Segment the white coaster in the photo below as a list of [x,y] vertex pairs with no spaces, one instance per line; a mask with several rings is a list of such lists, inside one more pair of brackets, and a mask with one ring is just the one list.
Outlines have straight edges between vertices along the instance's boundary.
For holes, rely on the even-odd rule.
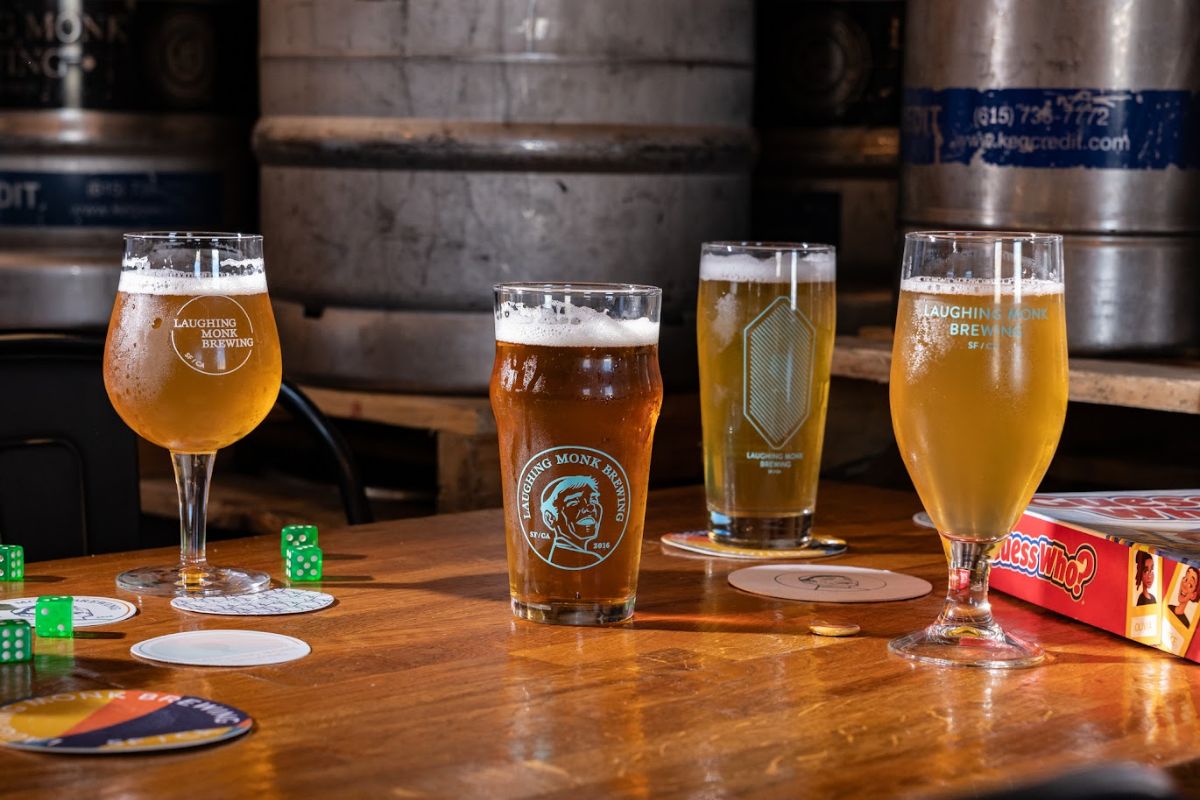
[[320,592],[291,589],[273,589],[246,595],[202,597],[176,597],[171,602],[172,607],[186,611],[218,615],[243,616],[263,616],[305,613],[325,608],[334,602],[334,596]]
[[932,583],[909,575],[889,571],[846,566],[781,564],[750,567],[732,572],[728,577],[729,583],[739,589],[756,594],[779,598],[812,602],[851,603],[879,602],[911,599],[923,596],[932,591]]
[[[137,614],[137,608],[131,603],[121,599],[92,596],[73,596],[73,627],[78,628],[95,627],[123,621]],[[24,620],[32,626],[35,622],[36,597],[21,598],[0,600],[0,620]]]
[[140,642],[131,647],[131,653],[149,659],[168,663],[201,666],[251,666],[281,663],[296,660],[309,654],[312,650],[308,644],[297,638],[266,632],[246,630],[199,630],[166,635]]

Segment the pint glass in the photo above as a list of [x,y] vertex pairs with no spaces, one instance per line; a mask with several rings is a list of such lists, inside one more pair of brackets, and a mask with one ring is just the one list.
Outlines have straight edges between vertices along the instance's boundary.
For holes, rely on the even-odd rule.
[[103,372],[107,393],[118,415],[140,436],[171,451],[179,493],[181,520],[181,562],[177,565],[141,568],[120,574],[119,587],[142,594],[212,595],[249,593],[267,588],[271,578],[264,572],[210,566],[205,553],[207,494],[216,451],[242,438],[264,419],[276,401],[281,379],[280,346],[267,290],[261,236],[234,234],[147,233],[125,235],[126,251],[105,347]]
[[489,393],[499,437],[511,601],[515,616],[540,622],[587,625],[619,622],[630,617],[634,609],[653,433],[663,398],[657,351],[661,291],[656,287],[619,284],[506,284],[495,286],[496,352]]
[[835,326],[835,252],[833,246],[814,244],[709,243],[702,247],[697,318],[704,462],[710,539],[755,549],[804,547],[810,540],[823,438]]
[[916,490],[939,533],[950,560],[949,593],[940,617],[929,628],[891,642],[893,653],[938,663],[993,667],[1019,667],[1037,663],[1043,657],[1039,648],[1005,633],[993,619],[987,599],[989,551],[1012,531],[1047,469],[1057,445],[1065,417],[1068,388],[1061,235],[933,232],[906,235],[890,383],[891,412],[898,446]]

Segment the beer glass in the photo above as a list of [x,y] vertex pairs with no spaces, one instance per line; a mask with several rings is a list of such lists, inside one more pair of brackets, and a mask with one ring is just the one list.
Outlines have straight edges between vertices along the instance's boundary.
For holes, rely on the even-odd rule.
[[496,353],[489,392],[498,430],[512,610],[517,617],[539,622],[592,625],[620,622],[632,616],[635,602],[653,433],[663,398],[657,351],[661,292],[657,287],[621,284],[511,284],[495,286]]
[[702,245],[697,323],[705,482],[711,540],[752,548],[798,548],[810,542],[823,440],[835,326],[835,249],[827,244],[715,243]]
[[178,565],[139,568],[117,576],[118,587],[143,595],[212,595],[252,593],[269,587],[267,573],[209,565],[205,553],[207,496],[216,451],[241,439],[263,420],[276,401],[281,379],[280,346],[267,289],[261,236],[217,233],[146,233],[125,235],[125,255],[105,346],[103,371],[106,390],[117,413],[138,435],[171,452],[179,495],[181,522],[181,559]]
[[950,563],[948,596],[940,616],[928,628],[890,642],[893,653],[936,663],[992,667],[1028,667],[1044,658],[1039,647],[1004,632],[993,618],[987,597],[990,551],[1012,531],[1048,467],[1057,446],[1067,407],[1068,379],[1061,236],[1051,234],[936,232],[906,235],[890,382],[890,406],[897,443],[912,481],[943,542]]

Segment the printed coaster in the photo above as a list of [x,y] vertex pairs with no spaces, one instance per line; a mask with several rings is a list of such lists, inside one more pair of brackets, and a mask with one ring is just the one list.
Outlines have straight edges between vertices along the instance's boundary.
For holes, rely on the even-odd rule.
[[197,630],[165,635],[140,642],[131,647],[131,653],[144,658],[165,663],[198,666],[253,666],[281,663],[296,660],[309,654],[312,650],[307,643],[297,638],[267,632],[247,630]]
[[816,559],[841,554],[847,550],[847,543],[843,540],[833,537],[813,535],[809,547],[793,549],[764,549],[748,548],[713,542],[705,531],[686,532],[665,534],[660,538],[663,544],[683,550],[708,556],[746,560]]
[[176,597],[170,602],[174,608],[192,612],[217,615],[242,616],[264,616],[306,613],[327,607],[334,602],[334,596],[320,592],[291,589],[273,589],[248,595],[203,597]]
[[0,706],[0,744],[19,749],[52,753],[91,754],[118,754],[190,748],[214,743],[242,735],[251,729],[254,721],[245,712],[203,698],[140,690],[102,690],[58,694],[31,698]]
[[734,587],[750,593],[785,599],[813,602],[846,603],[859,603],[904,600],[921,597],[932,591],[932,585],[927,581],[913,576],[889,571],[837,565],[764,565],[740,569],[729,574],[728,581]]
[[[73,596],[73,624],[75,628],[95,627],[119,622],[134,616],[138,609],[130,602],[120,599],[92,596]],[[21,598],[0,600],[0,620],[23,620],[33,625],[35,621],[36,597]]]

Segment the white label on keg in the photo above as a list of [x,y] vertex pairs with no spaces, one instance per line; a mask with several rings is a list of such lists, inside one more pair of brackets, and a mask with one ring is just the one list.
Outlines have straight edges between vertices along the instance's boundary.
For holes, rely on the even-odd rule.
[[[787,298],[780,296],[743,329],[744,367],[743,414],[772,450],[779,451],[794,437],[809,416],[816,336],[814,327],[806,315]],[[803,455],[777,453],[774,460],[789,468],[791,459],[783,457]]]
[[219,295],[194,297],[183,304],[170,322],[172,344],[178,357],[193,370],[208,375],[227,375],[240,369],[250,359],[255,342],[253,326],[243,306],[231,297]]
[[603,451],[582,446],[561,446],[544,450],[529,459],[519,475],[517,486],[519,524],[529,546],[540,559],[554,567],[566,570],[585,570],[600,564],[618,549],[627,527],[631,503],[629,482],[625,471],[619,462]]

